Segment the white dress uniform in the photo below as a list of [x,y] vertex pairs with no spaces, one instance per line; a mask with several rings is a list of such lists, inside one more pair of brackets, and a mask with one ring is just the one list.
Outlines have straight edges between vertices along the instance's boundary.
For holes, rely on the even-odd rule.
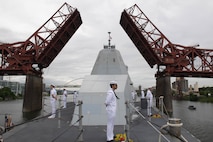
[[141,97],[142,99],[145,98],[145,94],[143,88],[141,92]]
[[132,100],[135,101],[136,97],[135,99],[136,94],[133,90],[131,93],[132,97]]
[[[57,91],[55,90],[55,88],[53,88],[50,90],[50,103],[51,103],[51,107],[52,107],[52,115],[50,116],[50,118],[55,118],[55,115],[56,115],[56,99],[54,97],[57,97]],[[55,96],[53,97],[53,96]]]
[[76,90],[74,93],[73,100],[76,105],[78,104],[78,92]]
[[63,108],[66,108],[67,106],[67,90],[64,89],[63,94]]
[[111,88],[109,91],[108,89],[107,96],[105,102],[107,114],[107,141],[113,140],[114,138],[114,119],[116,115],[117,104],[117,100],[115,99],[117,99],[113,90]]
[[147,115],[150,116],[152,115],[151,110],[153,100],[153,96],[150,90],[148,88],[146,96],[147,102]]

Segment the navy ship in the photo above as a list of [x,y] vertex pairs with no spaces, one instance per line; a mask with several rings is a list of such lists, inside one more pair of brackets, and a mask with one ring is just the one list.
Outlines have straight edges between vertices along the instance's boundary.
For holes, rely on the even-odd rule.
[[118,84],[118,88],[116,91],[117,96],[120,98],[117,102],[117,111],[114,132],[116,136],[114,141],[121,142],[145,142],[143,141],[152,142],[195,142],[199,140],[182,127],[181,119],[175,118],[169,118],[163,113],[153,106],[152,111],[154,116],[150,117],[147,116],[147,109],[141,108],[141,100],[139,98],[134,101],[132,99],[131,92],[135,91],[132,82],[128,73],[128,68],[125,64],[119,51],[111,44],[111,40],[109,38],[109,43],[100,51],[90,75],[86,76],[82,83],[79,93],[78,100],[79,100],[77,105],[73,102],[69,102],[67,108],[63,109],[59,106],[57,113],[57,117],[53,119],[48,119],[49,115],[41,116],[23,124],[16,125],[9,131],[3,134],[2,141],[11,142],[24,141],[35,142],[39,142],[43,141],[48,142],[71,142],[79,141],[92,142],[106,142],[106,127],[107,117],[104,103],[106,97],[106,93],[109,88],[109,81],[115,80]]

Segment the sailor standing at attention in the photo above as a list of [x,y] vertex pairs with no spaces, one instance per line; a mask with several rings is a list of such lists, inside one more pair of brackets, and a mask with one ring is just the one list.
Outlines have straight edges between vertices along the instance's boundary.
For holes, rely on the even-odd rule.
[[67,106],[67,90],[65,89],[63,89],[63,108],[66,108]]
[[107,142],[113,142],[114,140],[114,120],[116,115],[117,101],[116,99],[119,99],[115,93],[114,91],[117,89],[117,82],[113,81],[111,81],[110,84],[110,89],[108,90],[105,102],[107,114]]
[[50,85],[51,90],[50,91],[50,100],[52,111],[52,115],[47,118],[55,118],[56,114],[56,107],[57,95],[57,91],[55,90],[55,86],[54,85]]
[[152,92],[150,91],[150,87],[147,91],[146,97],[147,101],[147,114],[149,117],[152,116],[151,110],[152,106],[153,98]]
[[141,98],[144,99],[145,97],[144,89],[142,89],[141,94]]

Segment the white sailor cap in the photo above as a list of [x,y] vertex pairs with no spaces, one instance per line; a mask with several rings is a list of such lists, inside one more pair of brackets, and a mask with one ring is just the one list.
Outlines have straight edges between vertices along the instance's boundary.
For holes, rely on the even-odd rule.
[[113,85],[118,83],[115,81],[110,81],[110,85]]

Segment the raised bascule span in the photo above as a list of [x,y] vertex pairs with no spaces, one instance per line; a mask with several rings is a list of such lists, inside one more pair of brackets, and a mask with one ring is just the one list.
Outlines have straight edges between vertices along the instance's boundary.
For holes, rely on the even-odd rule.
[[64,3],[44,24],[29,37],[26,41],[11,43],[4,43],[0,44],[0,75],[26,75],[25,95],[24,98],[23,111],[28,112],[38,110],[42,108],[42,76],[42,69],[48,67],[60,52],[82,23],[81,19],[80,14],[77,9],[73,7],[66,3]]
[[0,67],[0,75],[16,75],[37,74],[42,74],[42,69],[48,67],[73,35],[77,30],[82,23],[81,19],[80,14],[77,9],[72,7],[68,3],[64,3],[48,21],[47,21],[37,30],[25,41],[12,43],[1,44],[0,47],[1,60]]
[[168,74],[172,76],[177,76],[177,77],[181,76],[186,77],[213,77],[213,50],[209,49],[199,49],[194,46],[185,46],[177,44],[173,44],[147,17],[136,4],[131,7],[123,11],[120,22],[121,25],[142,55],[150,66],[152,69],[155,64],[158,68],[164,67],[164,70],[158,70],[157,74]]
[[200,77],[213,78],[213,50],[209,49],[199,49],[194,46],[185,46],[177,44],[173,44],[149,19],[139,7],[136,4],[131,7],[123,11],[120,20],[120,24],[123,28],[138,50],[150,66],[152,69],[156,65],[158,70],[156,74],[157,80],[157,89],[158,95],[157,97],[161,96],[161,95],[165,97],[165,105],[166,103],[168,111],[172,111],[171,96],[171,88],[169,88],[170,84],[170,77]]

